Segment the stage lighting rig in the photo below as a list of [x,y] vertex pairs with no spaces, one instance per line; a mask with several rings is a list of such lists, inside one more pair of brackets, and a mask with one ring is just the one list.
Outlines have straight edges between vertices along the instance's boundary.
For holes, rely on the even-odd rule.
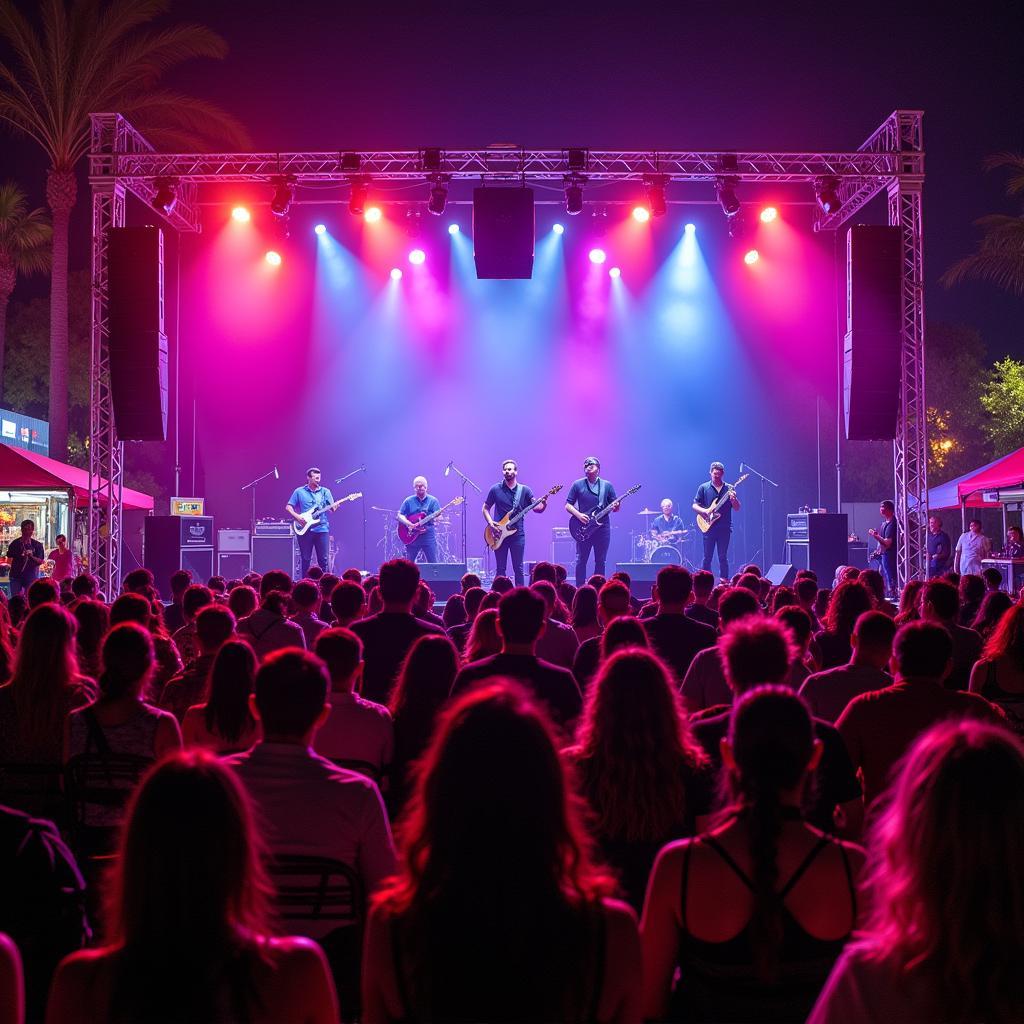
[[731,221],[737,217],[742,207],[735,190],[738,179],[731,177],[722,177],[717,179],[715,184],[716,198],[726,218]]
[[665,190],[668,179],[668,175],[658,174],[644,176],[644,184],[647,200],[647,207],[652,218],[658,218],[664,216],[667,212],[667,203]]
[[282,218],[287,216],[294,195],[296,182],[293,176],[282,176],[274,179],[273,183],[275,190],[270,205],[271,212],[275,217]]
[[350,179],[350,195],[348,207],[350,213],[354,216],[362,216],[365,212],[368,190],[368,186],[365,179],[358,177],[354,177]]
[[564,177],[563,182],[566,211],[568,215],[575,216],[583,212],[583,189],[586,179],[582,174],[571,174]]
[[817,180],[815,184],[815,196],[818,204],[823,213],[827,215],[836,213],[840,209],[842,202],[838,194],[839,186],[839,180],[833,177],[825,177]]
[[448,195],[450,176],[436,173],[430,180],[431,184],[427,208],[430,213],[436,216],[442,216],[445,211]]
[[169,216],[177,204],[177,190],[178,184],[175,179],[162,178],[155,181],[157,191],[152,201],[153,208]]

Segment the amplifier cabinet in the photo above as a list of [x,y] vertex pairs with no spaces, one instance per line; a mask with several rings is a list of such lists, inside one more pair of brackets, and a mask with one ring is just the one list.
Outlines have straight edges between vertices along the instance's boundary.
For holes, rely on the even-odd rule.
[[252,555],[248,549],[243,551],[229,551],[221,550],[218,554],[218,574],[228,580],[241,579],[252,570]]
[[[805,514],[793,514],[788,517],[785,561],[793,564],[796,569],[810,569],[816,574],[820,587],[830,587],[837,566],[847,564],[848,552],[848,518],[846,514],[811,513]],[[806,525],[802,524],[799,519],[805,519]]]
[[252,570],[262,574],[274,569],[281,569],[296,577],[299,569],[298,558],[298,546],[290,530],[288,534],[283,536],[262,536],[257,533],[252,540]]

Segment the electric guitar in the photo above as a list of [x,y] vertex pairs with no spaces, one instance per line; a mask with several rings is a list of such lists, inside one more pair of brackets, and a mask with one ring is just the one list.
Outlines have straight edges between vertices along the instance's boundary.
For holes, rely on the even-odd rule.
[[581,543],[588,539],[599,529],[603,527],[605,519],[614,505],[623,501],[642,487],[637,483],[623,494],[618,496],[605,506],[594,510],[588,514],[587,523],[582,522],[575,516],[570,517],[569,528],[571,536],[577,543]]
[[337,500],[331,505],[320,507],[314,507],[302,513],[298,514],[301,522],[293,520],[292,529],[296,536],[302,536],[325,515],[337,509],[341,504],[363,498],[362,492],[355,492]]
[[400,522],[397,528],[398,534],[403,544],[407,546],[424,532],[427,525],[449,508],[459,505],[464,501],[460,495],[433,513],[416,512],[406,518],[415,525],[411,529]]
[[671,543],[686,536],[689,531],[685,529],[678,529],[663,532],[653,531],[654,539],[659,543]]
[[559,492],[562,488],[562,484],[556,484],[546,493],[513,515],[511,511],[500,520],[495,523],[493,527],[489,526],[485,527],[484,538],[485,542],[491,550],[495,550],[510,536],[518,532],[514,527],[530,512],[550,496]]
[[743,474],[734,484],[726,488],[723,492],[715,501],[707,512],[698,512],[696,521],[699,529],[702,533],[706,533],[721,517],[720,509],[724,506],[725,502],[729,501],[735,490],[744,480],[748,478],[749,474]]

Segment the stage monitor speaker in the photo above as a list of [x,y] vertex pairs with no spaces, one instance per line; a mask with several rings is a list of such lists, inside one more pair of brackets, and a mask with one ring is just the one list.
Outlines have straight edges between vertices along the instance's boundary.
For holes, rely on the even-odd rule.
[[856,225],[847,232],[847,318],[844,345],[844,396],[846,435],[848,440],[892,440],[896,433],[900,391],[900,360],[902,336],[902,236],[900,227]]
[[158,227],[112,228],[109,233],[109,336],[108,340],[111,392],[116,431],[119,440],[166,440],[168,408],[168,343],[164,328],[163,234]]
[[422,579],[429,585],[437,600],[445,601],[454,594],[461,593],[461,578],[468,571],[465,563],[424,563],[416,563]]
[[262,574],[274,569],[280,569],[295,575],[295,552],[297,545],[293,536],[254,536],[252,540],[252,570]]
[[791,586],[795,580],[796,572],[796,567],[792,564],[782,563],[772,564],[765,574],[765,578],[769,580],[773,586]]
[[651,587],[656,581],[658,571],[664,567],[662,564],[643,562],[639,563],[615,563],[615,571],[628,573],[631,581],[631,593],[634,597],[645,600],[651,597]]
[[221,550],[218,554],[218,574],[222,576],[227,580],[241,579],[252,570],[252,556],[250,551],[227,551]]
[[478,279],[531,279],[533,270],[535,235],[534,194],[531,188],[479,187],[473,191],[473,238],[474,256]]

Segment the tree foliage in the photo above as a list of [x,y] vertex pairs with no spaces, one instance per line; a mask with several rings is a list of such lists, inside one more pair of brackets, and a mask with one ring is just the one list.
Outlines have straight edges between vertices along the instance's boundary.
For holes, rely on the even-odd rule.
[[988,414],[987,433],[992,446],[994,458],[1003,455],[1024,446],[1024,363],[1007,357],[996,363],[985,384],[980,400],[983,407]]

